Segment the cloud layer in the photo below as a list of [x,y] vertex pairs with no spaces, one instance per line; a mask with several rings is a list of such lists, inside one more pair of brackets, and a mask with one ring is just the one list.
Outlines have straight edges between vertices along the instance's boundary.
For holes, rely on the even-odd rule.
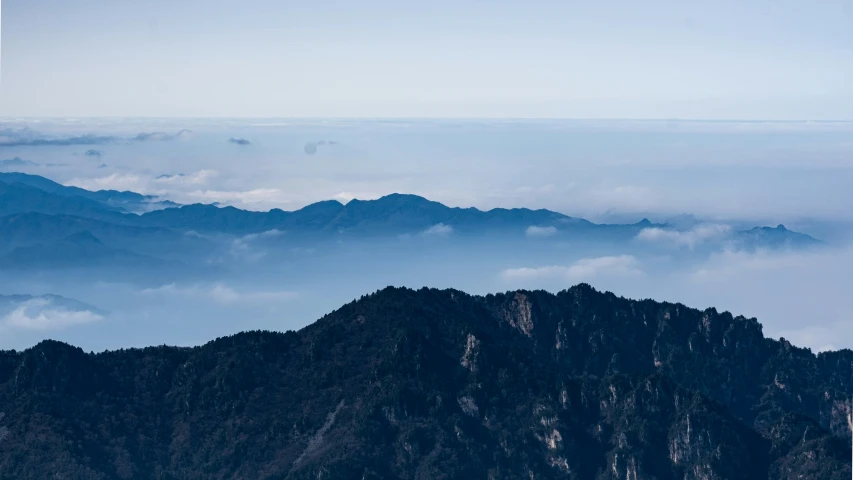
[[660,243],[674,245],[679,247],[694,248],[699,245],[707,242],[718,241],[726,238],[731,233],[732,229],[729,225],[719,224],[700,224],[686,231],[680,231],[672,229],[667,229],[655,227],[642,229],[638,234],[636,238],[641,241],[652,243]]
[[[174,134],[170,134],[163,132],[143,132],[129,138],[123,138],[119,136],[90,134],[65,136],[47,136],[27,127],[16,129],[8,128],[0,130],[0,146],[9,147],[72,146],[82,146],[112,144],[124,141],[137,142],[145,142],[183,140],[193,138],[193,132],[188,129],[183,129]],[[86,152],[87,155],[99,151],[94,149]]]
[[421,235],[428,236],[441,237],[445,237],[451,235],[454,231],[452,226],[441,223],[439,223],[428,228],[423,231]]
[[33,298],[20,304],[11,311],[0,317],[0,330],[4,329],[35,331],[46,331],[59,330],[78,325],[86,324],[102,320],[104,315],[88,310],[73,310],[44,298]]
[[112,136],[95,135],[91,134],[77,136],[55,137],[46,137],[28,128],[22,128],[20,129],[8,129],[0,130],[0,146],[10,147],[25,146],[71,146],[96,145],[115,142],[119,138]]
[[552,226],[541,227],[539,226],[529,226],[525,232],[526,236],[536,238],[550,237],[554,235],[558,232],[556,227]]
[[256,262],[267,255],[267,250],[258,246],[258,241],[266,239],[270,239],[282,236],[285,232],[275,229],[263,232],[245,235],[236,239],[232,240],[230,251],[231,255],[237,258],[241,258],[249,262]]
[[288,291],[238,291],[222,283],[218,283],[210,285],[196,285],[184,286],[172,283],[155,288],[144,289],[139,293],[143,295],[158,296],[179,296],[195,298],[206,298],[222,304],[247,303],[257,304],[261,303],[278,302],[292,300],[298,296],[296,292]]
[[628,277],[642,276],[643,272],[639,261],[631,255],[621,255],[617,256],[606,256],[580,259],[569,265],[558,265],[528,268],[528,267],[508,269],[502,272],[502,277],[507,280],[563,279],[574,282],[588,281],[605,276]]

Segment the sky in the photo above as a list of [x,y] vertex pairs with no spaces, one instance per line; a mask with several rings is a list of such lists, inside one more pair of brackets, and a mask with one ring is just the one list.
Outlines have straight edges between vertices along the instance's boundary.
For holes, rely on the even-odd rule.
[[851,119],[853,108],[853,0],[684,2],[680,1],[466,1],[400,2],[369,0],[359,2],[246,0],[238,3],[221,0],[7,0],[2,3],[2,78],[0,82],[0,116],[331,117],[482,117],[782,119]]

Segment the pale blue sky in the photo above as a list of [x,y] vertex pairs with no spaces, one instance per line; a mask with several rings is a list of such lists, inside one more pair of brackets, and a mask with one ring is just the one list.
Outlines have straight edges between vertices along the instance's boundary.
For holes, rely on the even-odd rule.
[[0,116],[480,117],[842,119],[853,118],[853,0],[647,1],[463,1],[399,2],[368,0],[359,2],[244,0],[5,0],[2,5],[2,86],[0,90]]

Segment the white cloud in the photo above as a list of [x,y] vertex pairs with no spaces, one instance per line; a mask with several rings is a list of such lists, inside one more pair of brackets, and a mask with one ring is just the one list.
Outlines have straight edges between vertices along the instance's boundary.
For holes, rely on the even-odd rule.
[[246,191],[197,190],[188,192],[187,196],[198,201],[209,202],[215,202],[231,204],[238,204],[251,205],[264,204],[275,205],[291,202],[292,198],[280,189],[259,188]]
[[708,279],[722,279],[734,276],[741,276],[747,272],[789,272],[799,270],[804,271],[822,266],[827,267],[836,262],[842,263],[851,261],[851,251],[818,251],[808,252],[759,250],[752,252],[740,250],[725,250],[725,251],[711,255],[706,263],[695,270],[693,276],[695,280]]
[[558,279],[563,278],[573,281],[585,281],[604,276],[630,277],[643,275],[640,263],[636,258],[630,255],[620,255],[581,259],[570,265],[564,266],[559,265],[530,268],[522,268],[508,269],[502,272],[502,278],[509,280]]
[[253,241],[257,239],[278,237],[286,233],[277,229],[272,229],[264,232],[252,234],[248,234],[236,240],[243,242],[249,242]]
[[134,173],[114,173],[106,176],[91,178],[74,178],[66,184],[93,191],[102,190],[108,190],[131,191],[147,195],[166,196],[178,202],[182,202],[189,197],[193,197],[192,193],[185,193],[191,188],[198,188],[209,183],[219,175],[218,171],[209,169],[202,169],[189,174],[164,175],[154,178],[149,175]]
[[700,224],[687,231],[680,231],[672,229],[665,229],[656,227],[643,229],[637,234],[636,238],[641,241],[650,242],[668,243],[681,247],[686,247],[691,249],[703,243],[711,241],[723,239],[730,234],[732,228],[728,225],[720,224]]
[[180,286],[173,283],[154,288],[145,289],[139,292],[144,295],[150,295],[181,296],[197,298],[207,298],[222,304],[245,303],[260,303],[285,301],[294,299],[298,294],[291,291],[238,291],[224,284]]
[[352,200],[356,198],[355,194],[354,194],[350,192],[343,191],[338,193],[333,196],[333,199],[339,200],[341,202],[345,204]]
[[441,223],[439,223],[428,228],[422,232],[423,235],[432,236],[447,236],[453,233],[453,229],[452,226]]
[[343,203],[347,203],[355,198],[356,198],[354,194],[349,192],[339,192],[333,196],[333,200],[334,199],[338,200]]
[[60,306],[56,306],[46,299],[36,298],[23,303],[0,319],[0,327],[5,328],[19,330],[41,331],[58,330],[77,325],[91,323],[103,319],[102,315],[86,310],[70,310]]
[[537,238],[546,237],[554,236],[557,232],[557,228],[553,226],[542,227],[538,226],[529,226],[525,232],[526,236],[531,237],[539,237]]
[[[381,189],[374,190],[340,191],[332,195],[331,199],[346,204],[353,200],[357,199],[363,201],[375,200],[380,198],[387,194],[393,193],[396,191],[392,182],[389,186],[385,186],[380,190],[384,190],[388,193],[375,193]],[[321,197],[316,197],[314,201],[326,200],[330,197],[320,196]],[[379,185],[368,185],[371,187],[375,187]],[[328,188],[335,188],[335,186],[333,185]]]
[[245,190],[227,190],[216,188],[205,188],[214,185],[222,176],[218,170],[210,169],[201,169],[191,173],[185,174],[162,175],[156,178],[149,175],[134,173],[114,173],[106,176],[93,178],[74,178],[66,184],[93,191],[109,189],[123,191],[127,190],[148,195],[156,195],[181,203],[219,203],[246,208],[267,209],[297,203],[299,198],[278,188],[257,188]]
[[266,250],[260,250],[252,245],[257,239],[274,238],[283,235],[285,232],[275,229],[264,232],[246,235],[233,240],[231,243],[231,255],[243,258],[250,262],[256,262],[266,255]]
[[217,284],[208,291],[209,296],[216,301],[223,303],[250,302],[270,302],[290,300],[296,297],[295,292],[285,291],[269,291],[239,292],[222,284]]
[[128,190],[145,194],[152,193],[150,186],[150,179],[136,174],[123,174],[116,173],[102,177],[81,179],[77,178],[73,179],[66,184],[93,191],[102,190],[115,190],[124,191]]

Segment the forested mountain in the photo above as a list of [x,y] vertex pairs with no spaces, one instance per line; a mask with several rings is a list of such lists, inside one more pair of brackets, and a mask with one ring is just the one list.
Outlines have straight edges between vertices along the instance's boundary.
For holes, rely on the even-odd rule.
[[155,347],[92,354],[59,342],[46,341],[24,352],[0,352],[0,478],[148,479],[553,478],[594,479],[849,479],[851,474],[848,417],[853,386],[853,352],[846,350],[815,355],[784,340],[766,339],[757,320],[675,304],[624,299],[583,284],[554,295],[541,291],[519,291],[479,297],[452,290],[388,288],[353,302],[295,333],[246,332],[193,348]]
[[454,227],[458,233],[482,233],[486,231],[512,231],[521,236],[529,225],[550,225],[555,223],[575,226],[602,227],[580,219],[575,219],[549,210],[509,209],[493,209],[485,212],[474,208],[452,208],[416,195],[392,194],[374,200],[352,200],[345,205],[335,201],[318,202],[292,212],[275,209],[268,212],[252,212],[229,207],[220,208],[216,206],[198,204],[146,213],[140,220],[143,224],[179,228],[189,228],[201,231],[224,231],[250,233],[273,229],[282,229],[298,232],[315,233],[319,232],[379,235],[410,233],[419,233],[433,226],[441,224]]
[[[208,204],[178,205],[154,196],[110,190],[90,191],[75,187],[67,187],[42,177],[17,173],[2,173],[0,177],[0,217],[30,213],[79,217],[123,226],[168,228],[181,232],[201,232],[211,234],[243,235],[275,230],[286,231],[293,236],[364,238],[389,237],[429,233],[431,228],[439,227],[437,231],[469,236],[499,234],[506,237],[525,237],[531,227],[550,237],[579,240],[612,240],[629,243],[644,229],[657,228],[673,232],[674,226],[654,223],[644,220],[630,224],[599,224],[544,209],[534,210],[523,208],[481,210],[474,208],[450,207],[419,196],[395,193],[373,200],[353,200],[345,204],[332,200],[317,202],[294,211],[276,209],[260,212]],[[783,229],[757,228],[746,231],[736,231],[717,240],[742,243],[751,247],[805,246],[819,243],[813,237]],[[145,209],[154,211],[136,214]]]

